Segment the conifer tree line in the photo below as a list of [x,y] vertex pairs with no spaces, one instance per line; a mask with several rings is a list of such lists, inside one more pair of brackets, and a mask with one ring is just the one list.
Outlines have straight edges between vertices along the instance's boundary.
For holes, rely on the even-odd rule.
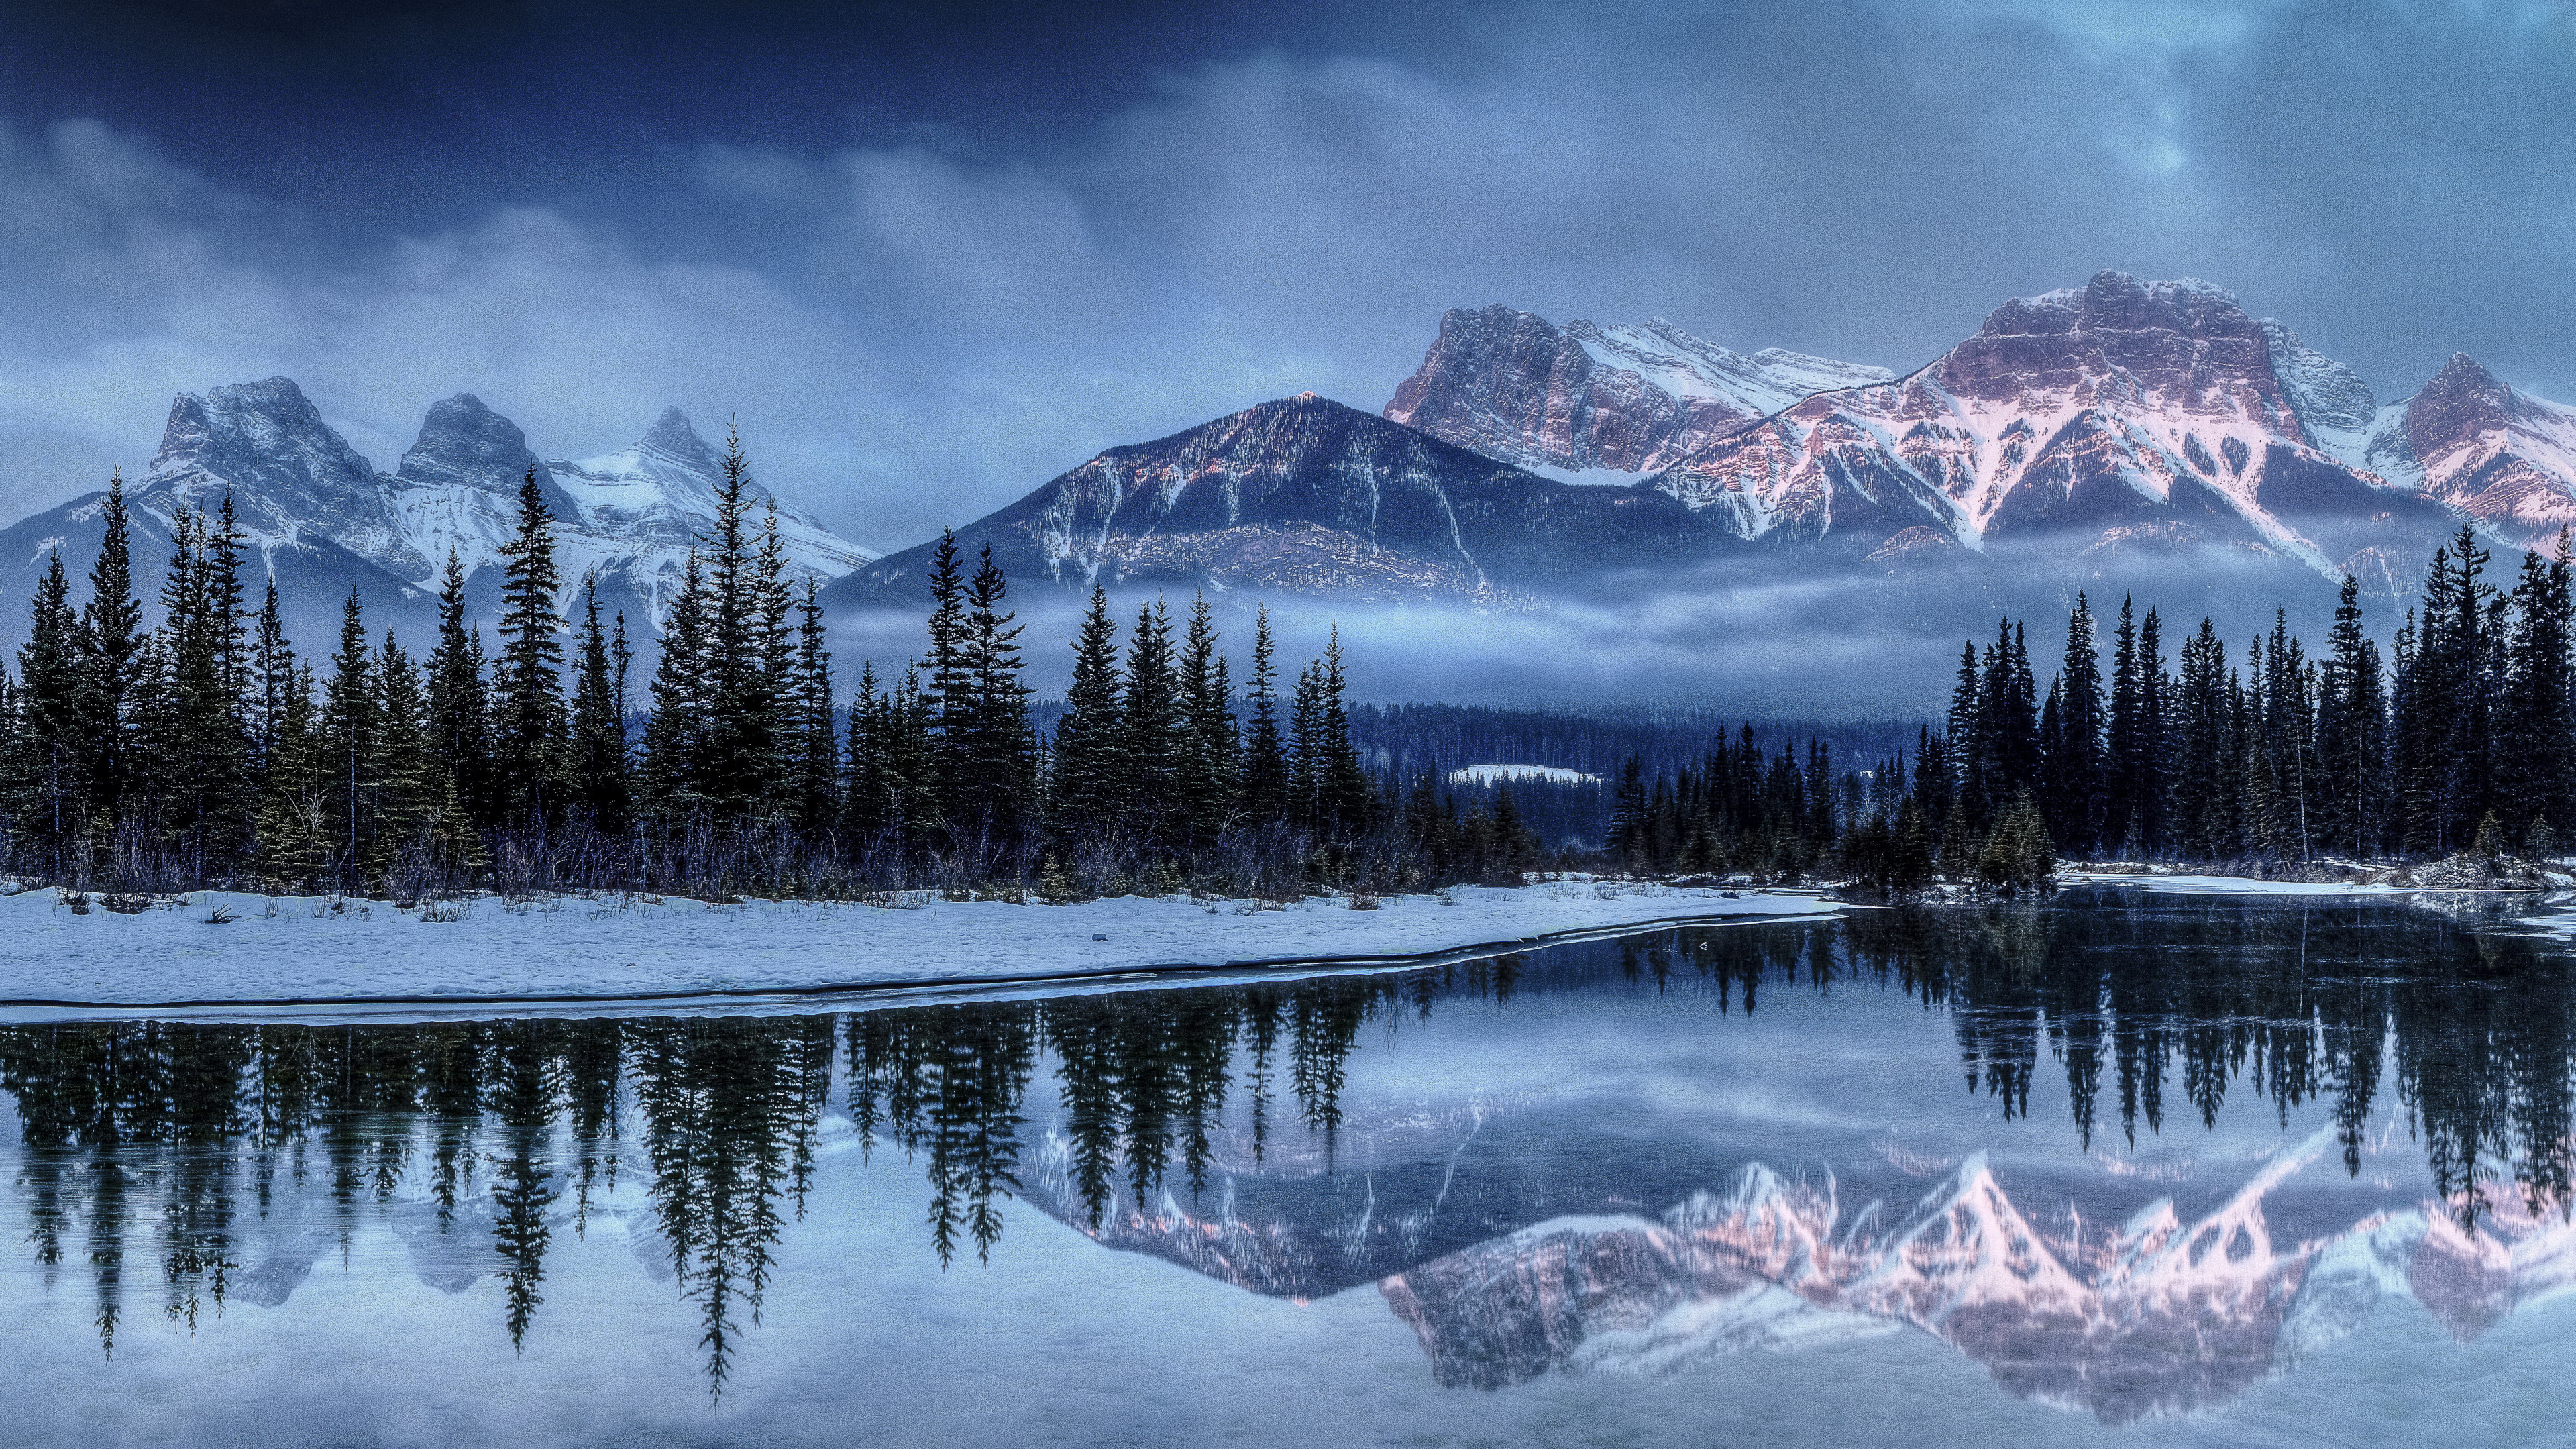
[[181,512],[157,627],[145,627],[121,475],[111,479],[88,602],[78,607],[58,553],[42,578],[14,679],[0,676],[0,801],[11,868],[24,877],[127,896],[208,886],[425,896],[471,889],[626,888],[700,894],[824,894],[913,889],[1036,891],[1054,897],[1188,886],[1281,897],[1321,883],[1375,890],[1517,876],[1538,854],[1507,799],[1463,814],[1428,770],[1407,789],[1369,774],[1351,743],[1340,637],[1288,674],[1261,611],[1240,683],[1204,597],[1177,619],[1164,600],[1145,603],[1124,631],[1096,588],[1074,644],[1071,689],[1051,737],[1033,724],[1021,635],[990,551],[970,562],[945,534],[932,561],[926,651],[895,674],[864,666],[847,701],[838,696],[816,583],[793,583],[774,512],[762,513],[738,436],[728,435],[713,525],[686,562],[650,680],[636,680],[627,619],[602,607],[595,578],[566,579],[534,470],[520,488],[493,640],[467,615],[465,566],[452,554],[442,573],[436,637],[425,659],[370,627],[354,590],[329,653],[302,655],[284,630],[275,582],[255,609],[244,600],[244,544],[228,495],[217,513]]
[[2028,795],[2055,850],[2085,858],[2255,863],[2513,853],[2556,856],[2576,824],[2576,672],[2571,672],[2570,544],[2564,530],[2550,557],[2527,551],[2509,587],[2491,578],[2489,552],[2466,525],[2430,561],[2423,597],[2406,612],[2387,655],[2365,629],[2358,583],[2347,575],[2324,648],[2313,653],[2278,614],[2271,630],[2233,649],[2206,618],[2167,656],[2160,615],[2125,598],[2105,641],[2087,599],[2079,593],[2046,694],[2037,693],[2023,628],[2007,623],[1988,644],[1964,648],[1944,734],[1924,736],[1916,768],[1918,806],[1944,869],[1972,855],[2013,803]]
[[2576,630],[2567,534],[2548,558],[2527,552],[2510,587],[2491,580],[2489,553],[2466,525],[2433,556],[2422,599],[2406,613],[2387,655],[2365,630],[2358,583],[2347,575],[2324,651],[2312,654],[2279,613],[2270,631],[2235,651],[2206,618],[2168,654],[2161,615],[2124,597],[2107,635],[2080,592],[2043,692],[2025,624],[2004,619],[1990,641],[1964,643],[1943,731],[1923,728],[1912,752],[1836,778],[1821,746],[1764,758],[1748,727],[1733,745],[1721,740],[1703,766],[1645,780],[1633,761],[1619,783],[1607,853],[1616,866],[1657,871],[1735,871],[1758,875],[1841,874],[1887,890],[1914,889],[1939,878],[2006,891],[2045,886],[2056,856],[2250,864],[2506,853],[2558,856],[2576,828]]

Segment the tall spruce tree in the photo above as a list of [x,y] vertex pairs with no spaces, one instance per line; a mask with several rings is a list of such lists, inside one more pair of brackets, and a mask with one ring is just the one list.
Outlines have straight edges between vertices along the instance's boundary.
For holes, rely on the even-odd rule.
[[1194,599],[1180,655],[1177,684],[1181,715],[1174,785],[1180,840],[1192,846],[1211,838],[1226,827],[1235,809],[1239,760],[1224,659],[1220,652],[1211,607],[1203,593]]
[[1257,611],[1247,699],[1250,716],[1244,738],[1241,791],[1246,818],[1257,825],[1286,819],[1289,802],[1289,774],[1286,747],[1281,731],[1275,688],[1274,644],[1266,604]]
[[967,585],[962,557],[951,530],[944,529],[930,559],[928,581],[932,607],[927,623],[925,695],[932,711],[936,762],[944,783],[953,780],[961,804],[968,794],[976,698],[966,597]]
[[101,551],[90,572],[91,598],[82,610],[75,635],[80,653],[80,744],[85,754],[86,800],[96,832],[91,848],[102,853],[111,848],[132,783],[136,700],[131,696],[137,657],[144,645],[141,605],[133,594],[130,553],[130,523],[121,471],[112,471],[110,487],[102,503],[103,531]]
[[52,551],[33,598],[28,641],[18,650],[20,709],[11,770],[13,826],[52,876],[60,880],[73,873],[72,846],[87,816],[86,751],[81,732],[87,727],[78,617],[68,599],[69,585],[59,550]]
[[700,554],[693,549],[684,560],[682,581],[666,621],[662,650],[649,691],[650,705],[643,733],[640,767],[635,782],[642,806],[667,826],[709,807],[698,778],[707,755],[715,680],[710,664],[705,578]]
[[1018,640],[1024,629],[1004,606],[1007,583],[987,546],[964,593],[964,653],[970,704],[963,721],[962,749],[951,754],[964,765],[957,795],[965,818],[1002,845],[1015,842],[1033,828],[1036,793],[1035,743]]
[[2317,733],[2319,837],[2325,848],[2364,857],[2382,851],[2385,705],[2378,647],[2364,632],[2357,580],[2348,574],[2343,581],[2318,691]]
[[572,775],[575,797],[598,830],[614,836],[625,832],[629,804],[629,787],[624,715],[613,650],[602,623],[595,570],[585,574],[583,585],[583,615],[570,726]]
[[1095,586],[1077,637],[1065,708],[1056,726],[1050,760],[1049,797],[1052,833],[1063,843],[1077,843],[1119,823],[1129,794],[1116,625],[1109,613],[1105,590]]
[[2101,846],[2105,790],[2102,682],[2093,618],[2086,595],[2080,591],[2070,615],[2059,688],[2059,723],[2054,754],[2048,763],[2050,827],[2053,838],[2063,848],[2090,855]]
[[561,682],[563,660],[562,621],[555,604],[562,584],[554,553],[552,518],[531,467],[524,476],[512,538],[499,549],[504,564],[503,613],[499,629],[503,643],[492,690],[496,791],[501,802],[501,818],[514,825],[540,819],[562,806],[567,726]]
[[344,603],[340,645],[332,660],[333,672],[326,684],[320,723],[318,763],[329,772],[321,793],[324,839],[333,859],[332,873],[340,889],[355,894],[361,889],[361,869],[376,842],[380,754],[380,688],[358,591],[353,587]]
[[817,833],[830,827],[839,812],[840,757],[829,654],[817,579],[807,576],[799,603],[797,639],[791,694],[795,746],[794,817],[804,830]]
[[1173,793],[1180,740],[1181,712],[1168,612],[1160,599],[1141,605],[1130,638],[1122,712],[1125,818],[1138,840],[1157,845],[1170,844],[1177,818]]
[[456,550],[451,549],[442,574],[438,608],[438,633],[428,663],[426,710],[432,788],[443,798],[452,792],[466,818],[477,824],[498,823],[501,813],[494,789],[490,706],[481,636],[467,621],[466,573]]

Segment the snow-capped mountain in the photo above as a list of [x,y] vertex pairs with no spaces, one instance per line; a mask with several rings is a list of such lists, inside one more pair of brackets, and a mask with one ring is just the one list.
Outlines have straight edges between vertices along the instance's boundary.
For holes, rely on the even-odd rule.
[[1541,318],[1496,304],[1477,311],[1450,309],[1419,370],[1400,387],[1383,416],[1530,470],[1568,481],[1625,483],[1679,461],[1715,439],[1818,392],[1888,381],[1887,370],[1772,349],[1747,356],[1699,339],[1656,317],[1641,325],[1604,326],[1577,320],[1561,330]]
[[[2209,544],[2281,557],[2329,578],[2350,571],[2379,593],[2409,589],[2438,536],[2467,516],[2508,546],[2539,546],[2576,515],[2576,411],[2516,393],[2461,356],[2410,401],[2383,408],[2356,373],[2305,346],[2284,323],[2249,316],[2229,292],[2201,281],[2149,282],[2106,271],[2083,286],[2005,302],[1966,342],[1905,377],[1805,359],[1768,367],[1656,324],[1644,329],[1565,328],[1497,307],[1449,314],[1418,372],[1399,389],[1385,414],[1498,458],[1578,470],[1586,482],[1633,477],[1720,521],[1734,537],[1788,547],[1823,546],[1882,566],[2030,548],[2092,559]],[[1713,378],[1753,375],[1770,387],[1738,386],[1716,401]],[[1611,349],[1601,339],[1641,337],[1659,347]],[[1714,357],[1722,362],[1680,373],[1671,359]]]
[[[540,461],[517,426],[468,393],[435,403],[394,473],[380,473],[330,425],[292,380],[276,377],[177,397],[159,450],[144,475],[128,483],[147,590],[165,562],[170,525],[184,506],[215,511],[229,490],[241,528],[263,561],[307,558],[306,572],[327,575],[330,609],[354,585],[373,610],[412,608],[435,591],[451,549],[463,564],[479,601],[496,592],[501,546],[512,530],[521,483],[532,471],[556,522],[557,558],[570,588],[595,568],[606,604],[659,624],[692,543],[713,521],[720,460],[677,409],[667,409],[633,448],[588,462]],[[96,547],[98,501],[93,495],[0,532],[0,555],[39,569],[48,550],[65,546],[67,567],[85,568]],[[776,505],[791,570],[829,580],[875,557],[838,538],[811,517],[760,489],[764,503]]]
[[[1738,354],[1657,320],[1638,325],[1556,324],[1503,306],[1448,312],[1421,364],[1374,421],[1311,394],[1264,404],[1154,442],[1108,450],[957,533],[970,551],[988,544],[1013,580],[1540,608],[1582,592],[1851,583],[1870,595],[1854,616],[2062,607],[2074,588],[2138,588],[2178,608],[2226,609],[2232,592],[2306,608],[2349,571],[2377,596],[2411,594],[2432,551],[2465,520],[2502,547],[2539,546],[2576,515],[2576,411],[2516,393],[2460,358],[2410,401],[2383,408],[2360,377],[2212,284],[2100,273],[2084,286],[2004,302],[1971,337],[1909,374],[1777,351]],[[854,572],[832,592],[839,604],[918,603],[927,545]],[[1968,587],[1910,583],[1932,568]]]

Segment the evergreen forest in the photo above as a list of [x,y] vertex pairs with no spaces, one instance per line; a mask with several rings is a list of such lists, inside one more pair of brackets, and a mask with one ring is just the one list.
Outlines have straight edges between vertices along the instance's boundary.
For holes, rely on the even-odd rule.
[[2405,612],[2386,655],[2365,627],[2359,584],[2347,575],[2324,649],[2311,651],[2279,615],[2270,633],[2234,650],[2206,618],[2168,654],[2164,619],[2125,597],[2107,638],[2083,593],[2072,604],[2059,662],[2042,693],[2025,624],[2004,619],[1991,641],[1964,643],[1943,731],[1923,727],[1913,747],[1838,776],[1824,747],[1811,745],[1808,760],[1762,756],[1751,735],[1718,744],[1699,766],[1648,774],[1633,760],[1617,784],[1608,855],[1640,870],[1839,874],[1886,891],[1914,890],[1939,878],[2003,892],[2047,888],[2056,857],[2194,863],[2254,874],[2328,861],[2561,855],[2576,823],[2576,668],[2571,668],[2570,544],[2564,531],[2551,558],[2526,552],[2509,587],[2490,578],[2491,556],[2466,525],[2433,556],[2422,598]]
[[437,636],[425,659],[371,630],[354,590],[332,651],[310,658],[285,635],[275,581],[252,607],[233,506],[180,516],[154,627],[137,595],[122,478],[104,496],[104,540],[80,605],[57,552],[40,582],[15,678],[0,679],[0,819],[10,871],[137,909],[153,895],[206,887],[382,894],[406,902],[472,890],[624,889],[705,897],[874,896],[929,890],[1065,900],[1139,889],[1288,899],[1322,887],[1370,893],[1471,881],[1518,882],[1540,853],[1509,799],[1460,798],[1426,768],[1407,790],[1365,769],[1353,744],[1339,641],[1292,669],[1276,658],[1265,610],[1239,675],[1203,596],[1178,617],[1158,598],[1123,630],[1098,589],[1075,642],[1070,690],[1044,732],[1031,710],[1021,634],[990,553],[971,564],[945,536],[931,565],[926,650],[896,674],[863,667],[847,698],[838,693],[815,582],[791,585],[774,517],[760,519],[739,437],[728,437],[715,524],[687,561],[650,679],[636,680],[628,619],[603,614],[594,580],[563,577],[550,515],[532,472],[520,490],[493,640],[468,616],[466,571],[452,554],[443,575]]

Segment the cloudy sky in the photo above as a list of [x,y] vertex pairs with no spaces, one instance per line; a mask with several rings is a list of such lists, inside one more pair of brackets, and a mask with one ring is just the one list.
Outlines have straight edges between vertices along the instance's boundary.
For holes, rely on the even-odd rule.
[[469,389],[524,425],[541,454],[582,456],[628,443],[666,401],[713,427],[737,417],[765,478],[857,540],[888,550],[983,513],[1092,453],[1307,387],[1371,408],[1412,368],[1446,307],[1502,301],[1560,320],[1664,318],[1734,347],[1782,346],[1905,369],[1945,350],[2002,298],[2076,283],[2099,268],[2217,280],[2397,398],[2462,349],[2521,387],[2575,401],[2576,19],[2555,3],[2196,3],[2192,0],[1812,0],[1775,5],[1392,3],[1208,6],[572,3],[70,0],[0,10],[0,506],[13,516],[149,460],[172,393],[283,371],[365,452],[390,468],[431,400]]

